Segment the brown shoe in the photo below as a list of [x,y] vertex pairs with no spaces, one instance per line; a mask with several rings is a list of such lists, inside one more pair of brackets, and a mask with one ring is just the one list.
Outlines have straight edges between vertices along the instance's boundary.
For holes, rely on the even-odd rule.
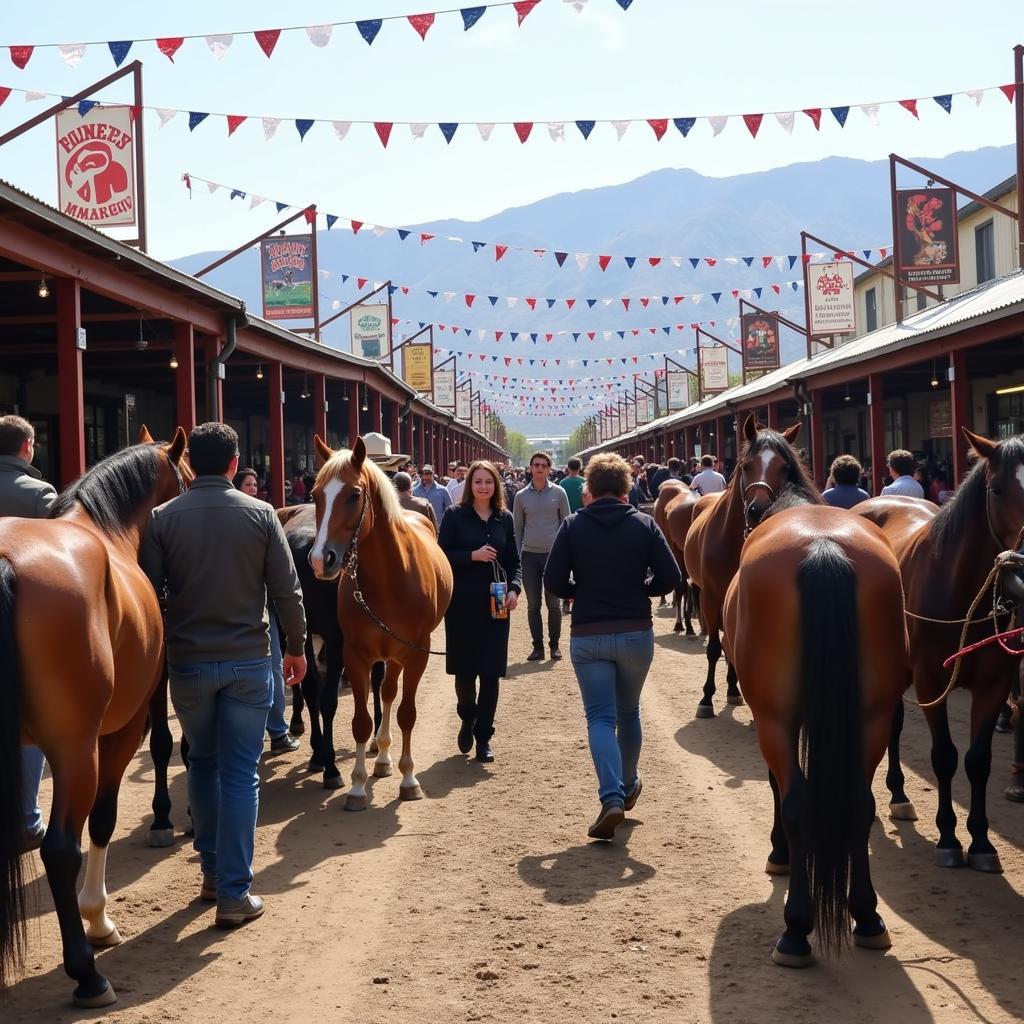
[[611,841],[614,837],[616,828],[623,823],[625,816],[623,807],[616,803],[607,803],[602,806],[600,814],[588,831],[589,838],[604,841]]
[[527,657],[527,662],[533,662],[542,660],[544,657],[544,649],[536,646]]
[[555,661],[562,660],[562,654],[558,646],[552,646],[550,655],[552,660]]
[[639,772],[637,772],[636,781],[632,790],[625,798],[624,809],[627,812],[631,811],[635,806],[643,788],[642,779]]

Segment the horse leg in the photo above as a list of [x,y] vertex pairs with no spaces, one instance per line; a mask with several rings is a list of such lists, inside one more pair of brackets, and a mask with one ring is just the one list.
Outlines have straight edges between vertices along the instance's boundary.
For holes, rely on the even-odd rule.
[[703,691],[703,697],[698,705],[696,715],[697,719],[714,717],[713,698],[716,691],[715,684],[715,675],[718,662],[722,654],[720,632],[717,628],[709,632],[706,654],[708,663],[707,676]]
[[1024,785],[1021,780],[1024,770],[1024,703],[1018,694],[1013,699],[1016,707],[1012,719],[1012,726],[1014,749],[1014,757],[1011,770],[1012,774],[1012,781],[1004,792],[1004,796],[1010,801],[1019,803],[1024,802]]
[[342,787],[341,774],[337,766],[333,732],[334,723],[339,701],[338,682],[331,682],[331,676],[328,672],[320,674],[318,690],[318,710],[314,713],[311,708],[311,722],[317,721],[317,730],[320,735],[320,746],[318,750],[319,763],[323,771],[323,786],[327,789],[337,789]]
[[924,710],[932,735],[931,762],[937,781],[938,805],[935,822],[939,830],[939,838],[936,846],[935,863],[942,867],[963,867],[964,863],[962,847],[956,836],[956,815],[953,808],[951,787],[958,763],[958,753],[949,731],[947,707],[944,703],[937,707]]
[[[372,665],[363,659],[355,660],[349,652],[346,656],[346,672],[353,690],[354,710],[352,722],[352,731],[356,746],[356,758],[352,773],[351,787],[346,797],[345,811],[360,811],[366,809],[368,802],[366,786],[367,779],[366,762],[366,748],[372,733],[373,721],[366,707],[369,694],[369,676]],[[351,651],[351,643],[347,647]]]
[[154,818],[147,837],[149,847],[162,848],[171,846],[174,841],[173,824],[169,816],[171,807],[168,785],[168,767],[173,748],[173,741],[168,722],[168,682],[165,667],[162,671],[161,680],[149,703],[150,733],[150,753],[154,768],[155,782],[152,806]]
[[727,660],[727,704],[735,706],[740,706],[745,703],[738,687],[738,678],[736,670],[732,663]]
[[693,627],[692,620],[695,614],[695,599],[693,585],[684,579],[683,588],[683,614],[685,622],[685,631],[688,638],[696,635]]
[[848,908],[855,922],[853,933],[854,943],[860,947],[881,950],[890,948],[892,943],[885,925],[877,911],[877,896],[870,877],[868,848],[869,838],[875,815],[875,803],[870,784],[865,784],[862,818],[862,834],[855,840],[851,853]]
[[375,703],[379,699],[382,703],[382,718],[376,734],[378,752],[373,771],[374,777],[389,777],[392,773],[392,758],[390,752],[392,744],[391,731],[391,710],[398,693],[398,680],[403,667],[398,661],[387,661],[385,671],[385,675],[382,685],[377,686],[374,693]]
[[[416,709],[415,700],[418,684],[427,665],[429,655],[420,651],[412,651],[404,666],[402,678],[402,698],[397,711],[397,721],[402,733],[402,751],[399,763],[399,767],[403,777],[400,786],[399,795],[402,800],[422,800],[423,794],[415,774],[411,746],[412,734],[416,719]],[[420,642],[423,647],[429,646],[429,634]]]
[[679,633],[683,631],[682,617],[683,613],[684,605],[685,581],[675,588],[673,594],[673,605],[676,611],[676,620],[673,629],[674,632]]
[[905,777],[902,769],[900,755],[900,744],[905,716],[904,702],[901,698],[895,707],[888,746],[888,767],[886,777],[886,785],[891,795],[890,804],[890,819],[895,820],[916,821],[918,816],[914,806],[905,793]]
[[374,755],[378,753],[377,739],[376,735],[381,726],[383,714],[381,702],[381,687],[386,673],[386,663],[382,661],[377,661],[372,666],[370,678],[370,684],[374,702],[373,721],[373,729],[374,733],[368,749],[369,754]]
[[803,806],[805,779],[796,763],[791,766],[789,785],[780,802],[780,811],[790,850],[790,881],[784,913],[786,929],[772,952],[772,960],[776,965],[797,968],[809,966],[814,962],[808,937],[813,927],[813,908],[811,903],[803,827],[804,810]]
[[307,637],[306,650],[307,671],[301,683],[295,690],[302,690],[302,697],[309,711],[310,727],[310,741],[311,755],[306,767],[309,772],[316,774],[324,770],[325,764],[324,738],[321,723],[325,686],[325,682],[315,658],[312,654],[312,645]]
[[706,620],[702,609],[701,592],[700,587],[691,582],[691,588],[693,599],[694,612],[698,619],[700,627],[700,636],[707,636],[708,630]]
[[972,696],[971,723],[971,744],[965,755],[964,764],[971,788],[971,800],[967,823],[971,839],[967,855],[968,866],[982,872],[1001,873],[1002,868],[999,857],[988,836],[987,799],[987,785],[991,768],[991,749],[996,719],[1008,695],[1000,688],[992,687],[987,691],[975,691]]
[[788,837],[781,816],[781,803],[778,782],[773,772],[769,770],[769,780],[773,797],[773,825],[771,833],[771,839],[772,849],[768,857],[765,870],[768,875],[785,875],[789,873],[790,854]]

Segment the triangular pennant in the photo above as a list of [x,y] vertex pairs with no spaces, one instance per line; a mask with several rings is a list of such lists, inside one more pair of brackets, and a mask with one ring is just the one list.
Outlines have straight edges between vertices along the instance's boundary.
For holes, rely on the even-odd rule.
[[177,110],[168,108],[157,108],[157,114],[160,121],[160,128],[164,127],[178,112]]
[[382,144],[386,149],[394,123],[389,122],[374,122],[374,127]]
[[[355,220],[350,220],[350,227],[353,235],[357,235],[364,225],[364,222]],[[360,289],[363,285],[359,285]]]
[[498,296],[488,296],[488,300],[492,306],[492,307],[496,306],[498,300]]
[[566,298],[565,301],[568,309],[571,310],[573,309],[576,303],[576,298]]
[[688,259],[691,264],[692,268],[696,269],[699,265],[701,259],[692,257]]
[[317,214],[315,206],[309,207],[303,211],[304,218],[307,224],[311,226],[315,226]]
[[631,301],[628,297],[624,297],[619,301],[621,301],[625,310],[628,311],[630,302]]
[[518,25],[521,25],[525,19],[541,0],[516,0],[513,5],[517,15]]
[[879,122],[879,118],[880,104],[874,103],[861,105],[860,109],[868,119],[873,126],[878,126]]
[[906,99],[898,101],[898,104],[912,114],[917,120],[919,117],[917,106],[917,99]]
[[620,142],[633,121],[628,120],[615,120],[611,122],[617,133],[617,140]]
[[301,140],[304,140],[305,136],[313,125],[315,123],[313,119],[295,119],[295,125]]
[[829,108],[832,114],[840,127],[844,127],[849,113],[849,106],[840,106]]
[[254,36],[257,43],[260,48],[265,54],[267,58],[271,57],[277,44],[281,34],[281,29],[255,31]]
[[331,38],[333,27],[330,23],[325,25],[311,26],[306,26],[306,32],[309,39],[312,44],[320,48],[327,46]]
[[464,31],[467,31],[475,25],[486,12],[486,6],[475,6],[477,7],[464,8],[460,10],[464,27]]
[[266,142],[271,140],[274,136],[280,123],[280,118],[273,118],[265,117],[261,119]]
[[351,122],[347,121],[332,121],[332,127],[339,141],[343,141],[347,135],[351,127]]
[[471,308],[476,296],[475,294],[466,294],[464,297],[466,306]]
[[557,301],[556,299],[552,298],[546,298],[545,301],[549,309],[553,307]]
[[486,122],[482,123],[478,122],[477,125],[478,132],[483,142],[489,141],[492,133],[495,126],[495,122]]
[[178,50],[184,44],[184,37],[165,37],[156,40],[158,50],[173,62],[174,57]]
[[88,114],[91,109],[98,105],[98,101],[86,99],[83,99],[78,103],[77,108],[79,116],[83,118]]
[[755,139],[760,128],[763,118],[763,113],[757,113],[755,114],[743,114],[743,120],[752,137]]
[[422,247],[428,242],[432,240],[436,237],[434,234],[426,233],[420,233],[420,243]]
[[[1016,83],[1011,83],[999,87],[1000,90],[1009,102],[1013,103],[1015,98],[1016,90]],[[975,101],[980,106],[980,98]]]
[[719,303],[722,293],[720,292],[712,292],[711,295],[716,304]]
[[773,256],[762,256],[762,265],[764,269],[768,268],[773,260]]
[[625,256],[624,260],[626,263],[628,268],[631,269],[634,267],[637,257],[633,256]]
[[816,130],[820,130],[820,125],[822,113],[822,108],[805,108],[803,111],[811,120]]
[[792,269],[797,261],[798,256],[794,255],[787,256],[789,269]]
[[648,257],[647,261],[651,267],[657,267],[662,261],[662,257]]
[[[402,242],[407,239],[411,233],[409,230],[400,228],[396,230]],[[436,297],[436,291],[432,294]]]
[[752,265],[754,257],[742,257],[742,261],[749,269]]
[[951,113],[952,104],[953,98],[952,94],[945,94],[943,95],[938,95],[933,97],[934,101],[947,113]]
[[192,131],[209,116],[208,112],[189,111],[189,131]]
[[123,41],[109,41],[107,44],[116,67],[120,67],[124,61],[132,47],[133,42],[128,39]]
[[505,245],[495,244],[494,248],[495,250],[495,262],[500,261],[509,248]]
[[226,119],[227,121],[228,135],[229,137],[234,134],[238,127],[247,119],[247,115],[227,115]]
[[592,308],[596,305],[597,299],[592,298],[588,298],[585,300],[589,308]]
[[428,124],[425,122],[414,122],[409,124],[410,133],[414,140],[420,140],[424,137]]
[[22,71],[32,57],[34,50],[34,46],[10,46],[10,57],[13,64]]
[[[525,143],[531,134],[533,127],[533,122],[515,122],[514,127],[517,135],[521,143]],[[531,4],[539,1],[537,0],[531,0]]]
[[334,225],[338,219],[337,215],[327,214],[326,219],[327,229],[330,230]]
[[696,122],[696,117],[685,117],[683,118],[674,118],[673,123],[677,129],[685,138]]
[[649,124],[653,131],[657,140],[661,141],[667,131],[668,125],[668,119],[648,119],[647,123]]
[[362,38],[371,46],[373,42],[380,30],[382,25],[382,19],[371,19],[371,20],[356,21],[356,26]]
[[589,263],[590,254],[584,253],[576,253],[575,258],[578,268],[581,272],[586,270]]
[[586,141],[589,137],[596,123],[594,120],[579,120],[575,122],[576,126]]
[[792,134],[795,118],[795,111],[781,112],[775,112],[776,119],[780,126],[785,130],[787,134]]
[[554,142],[565,142],[565,122],[548,122],[547,125],[550,139]]
[[568,252],[560,252],[556,251],[554,255],[556,262],[559,267],[562,267],[568,255]]
[[84,57],[86,52],[86,44],[58,44],[58,50],[62,58],[69,67],[76,68]]
[[236,189],[231,189],[229,199],[232,200],[237,198],[246,199],[246,193],[240,190]]
[[450,144],[459,125],[459,123],[439,123],[439,127],[447,143]]
[[531,310],[535,312],[537,299],[533,297],[526,297],[525,301]]
[[599,255],[598,260],[599,266],[601,271],[605,271],[610,263],[612,257],[607,255]]
[[408,15],[408,21],[424,41],[426,37],[427,33],[434,23],[435,17],[435,13],[422,13],[424,14]]
[[724,129],[729,119],[729,115],[717,115],[707,118],[712,128],[714,137],[718,137]]
[[212,53],[217,60],[222,60],[227,51],[232,44],[234,37],[230,32],[225,34],[221,34],[206,36],[205,39]]

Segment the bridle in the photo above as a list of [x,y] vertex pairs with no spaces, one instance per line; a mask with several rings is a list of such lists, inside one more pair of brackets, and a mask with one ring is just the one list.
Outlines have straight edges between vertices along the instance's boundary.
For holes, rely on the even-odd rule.
[[750,513],[754,506],[754,500],[747,501],[748,492],[756,488],[767,490],[770,498],[770,503],[769,508],[777,499],[778,495],[772,486],[765,481],[761,480],[751,482],[744,487],[742,497],[745,503],[744,508],[744,519],[745,523],[744,538],[748,537],[757,524],[751,525]]

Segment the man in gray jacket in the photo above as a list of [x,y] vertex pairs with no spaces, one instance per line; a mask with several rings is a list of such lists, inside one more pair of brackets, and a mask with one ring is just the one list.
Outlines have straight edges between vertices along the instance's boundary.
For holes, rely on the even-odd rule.
[[203,874],[201,898],[217,902],[216,923],[222,927],[236,927],[263,914],[263,901],[250,893],[259,783],[258,768],[273,691],[267,596],[272,600],[286,639],[283,669],[287,684],[300,683],[307,667],[303,655],[306,628],[300,585],[283,530],[272,507],[231,486],[239,461],[237,433],[225,424],[213,422],[196,426],[189,438],[189,460],[197,476],[188,492],[153,510],[139,560],[158,592],[167,587],[166,637],[170,697],[190,746],[188,793]]
[[[42,480],[40,472],[31,464],[34,454],[35,431],[31,423],[17,415],[0,416],[0,515],[24,518],[46,518],[58,494],[53,486]],[[44,765],[43,755],[37,747],[23,747],[23,781],[24,835],[22,846],[25,851],[39,848],[45,834],[38,802],[38,793]]]

